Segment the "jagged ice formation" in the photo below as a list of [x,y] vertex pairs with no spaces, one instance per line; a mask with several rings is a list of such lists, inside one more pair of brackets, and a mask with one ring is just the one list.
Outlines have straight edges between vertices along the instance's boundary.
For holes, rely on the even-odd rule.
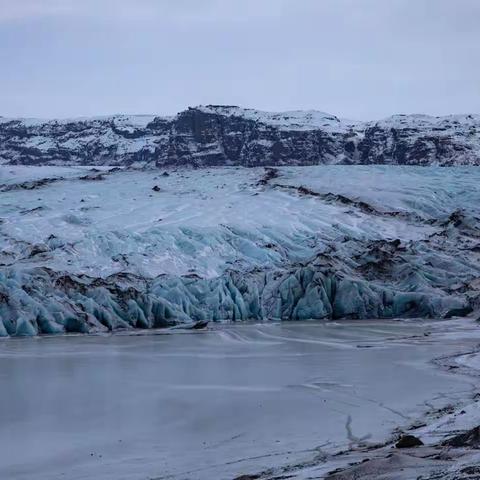
[[138,171],[79,167],[31,167],[1,166],[0,177],[0,336],[71,332],[95,332],[119,329],[164,327],[197,321],[282,320],[463,316],[478,306],[480,240],[478,170],[471,166],[453,169],[387,166],[331,166],[264,168],[226,167],[194,170],[178,169]]

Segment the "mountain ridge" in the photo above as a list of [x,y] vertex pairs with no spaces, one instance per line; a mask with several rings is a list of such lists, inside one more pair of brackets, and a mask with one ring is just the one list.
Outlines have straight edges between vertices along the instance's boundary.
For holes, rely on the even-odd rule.
[[480,114],[457,114],[438,117],[420,114],[394,115],[378,121],[364,121],[346,120],[324,112],[313,110],[278,112],[269,112],[226,105],[206,105],[188,108],[172,116],[140,115],[113,115],[64,119],[0,118],[0,162],[10,164],[43,165],[71,165],[178,166],[190,165],[196,167],[229,165],[248,166],[314,165],[321,164],[384,164],[407,165],[480,165]]

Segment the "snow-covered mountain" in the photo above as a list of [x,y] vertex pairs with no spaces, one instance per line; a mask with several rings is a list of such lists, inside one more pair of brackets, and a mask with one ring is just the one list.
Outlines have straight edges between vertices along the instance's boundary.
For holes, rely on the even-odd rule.
[[315,111],[298,111],[271,113],[231,106],[210,106],[190,108],[171,117],[145,116],[115,116],[58,120],[18,119],[0,118],[0,162],[12,164],[45,165],[123,165],[158,166],[177,165],[207,166],[220,165],[265,166],[334,164],[461,165],[480,165],[480,115],[455,115],[443,117],[433,117],[422,115],[397,115],[378,122],[358,122],[342,120],[332,115]]

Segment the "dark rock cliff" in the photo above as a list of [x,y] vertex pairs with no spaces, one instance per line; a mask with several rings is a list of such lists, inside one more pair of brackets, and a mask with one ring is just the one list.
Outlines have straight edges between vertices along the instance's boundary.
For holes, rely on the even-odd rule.
[[230,165],[253,166],[306,165],[339,163],[346,164],[468,165],[480,165],[480,115],[464,115],[433,117],[418,115],[397,115],[378,122],[352,122],[341,120],[331,115],[315,111],[271,113],[228,106],[207,106],[188,109],[172,117],[138,116],[118,116],[64,120],[0,119],[0,161],[4,163],[40,165],[106,165],[197,166]]

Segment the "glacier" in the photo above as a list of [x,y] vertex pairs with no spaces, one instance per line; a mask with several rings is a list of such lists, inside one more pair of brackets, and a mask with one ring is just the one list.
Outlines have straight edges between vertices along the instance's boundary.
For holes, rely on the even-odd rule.
[[301,320],[417,317],[440,318],[467,315],[478,307],[480,276],[479,171],[473,167],[351,166],[333,165],[267,168],[220,167],[201,169],[138,170],[104,167],[42,167],[1,165],[0,176],[0,336],[26,336],[75,332],[89,333],[138,328],[147,329],[186,325],[201,321]]

